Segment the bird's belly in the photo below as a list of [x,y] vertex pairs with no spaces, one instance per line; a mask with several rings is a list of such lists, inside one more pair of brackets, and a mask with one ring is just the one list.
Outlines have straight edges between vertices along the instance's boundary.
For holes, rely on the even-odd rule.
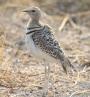
[[39,48],[35,46],[35,45],[31,37],[29,36],[27,36],[26,39],[26,44],[27,48],[31,55],[32,56],[40,60],[44,60],[43,59],[49,62],[55,62],[57,60],[55,59],[48,54],[47,54]]
[[34,43],[32,39],[28,34],[26,37],[26,45],[27,49],[31,55],[35,57],[38,53],[37,50],[37,48],[36,48]]

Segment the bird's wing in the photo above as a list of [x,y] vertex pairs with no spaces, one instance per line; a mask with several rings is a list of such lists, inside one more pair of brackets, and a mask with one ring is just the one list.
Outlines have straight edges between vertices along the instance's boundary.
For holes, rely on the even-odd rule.
[[60,55],[64,54],[63,53],[62,50],[61,50],[59,45],[57,41],[55,39],[52,33],[48,27],[47,26],[43,26],[45,27],[34,34],[32,36],[34,42],[36,46],[39,46],[37,47],[41,48],[41,50],[53,57],[57,59],[60,59]]
[[38,31],[32,35],[32,38],[36,46],[38,47],[43,51],[54,58],[60,60],[60,61],[65,72],[67,73],[67,67],[70,66],[68,67],[73,67],[73,66],[69,60],[67,59],[69,58],[66,58],[58,43],[55,39],[54,36],[51,31],[49,27],[48,26],[44,26],[43,29],[42,29]]

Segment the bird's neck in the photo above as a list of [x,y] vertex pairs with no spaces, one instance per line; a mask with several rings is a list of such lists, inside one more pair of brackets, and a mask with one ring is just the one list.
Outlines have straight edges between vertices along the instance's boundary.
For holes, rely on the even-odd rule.
[[29,20],[28,25],[27,24],[28,28],[37,27],[41,27],[41,26],[38,20]]

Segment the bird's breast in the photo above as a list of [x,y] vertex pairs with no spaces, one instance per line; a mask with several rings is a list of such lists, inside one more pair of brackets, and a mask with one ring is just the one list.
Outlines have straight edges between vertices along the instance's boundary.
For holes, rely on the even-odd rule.
[[28,52],[29,50],[30,55],[40,60],[44,59],[48,61],[49,62],[56,62],[56,60],[49,55],[43,51],[40,49],[42,48],[40,48],[34,44],[34,42],[31,36],[32,35],[26,35],[26,45]]
[[34,54],[34,57],[37,53],[37,49],[31,36],[32,35],[26,35],[26,40],[25,38],[27,50],[28,50],[33,57]]

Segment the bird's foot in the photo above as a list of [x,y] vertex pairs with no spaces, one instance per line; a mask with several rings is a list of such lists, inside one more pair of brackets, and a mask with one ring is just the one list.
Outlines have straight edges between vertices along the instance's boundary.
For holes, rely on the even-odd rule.
[[44,91],[42,95],[42,97],[47,97],[48,94],[49,93]]

